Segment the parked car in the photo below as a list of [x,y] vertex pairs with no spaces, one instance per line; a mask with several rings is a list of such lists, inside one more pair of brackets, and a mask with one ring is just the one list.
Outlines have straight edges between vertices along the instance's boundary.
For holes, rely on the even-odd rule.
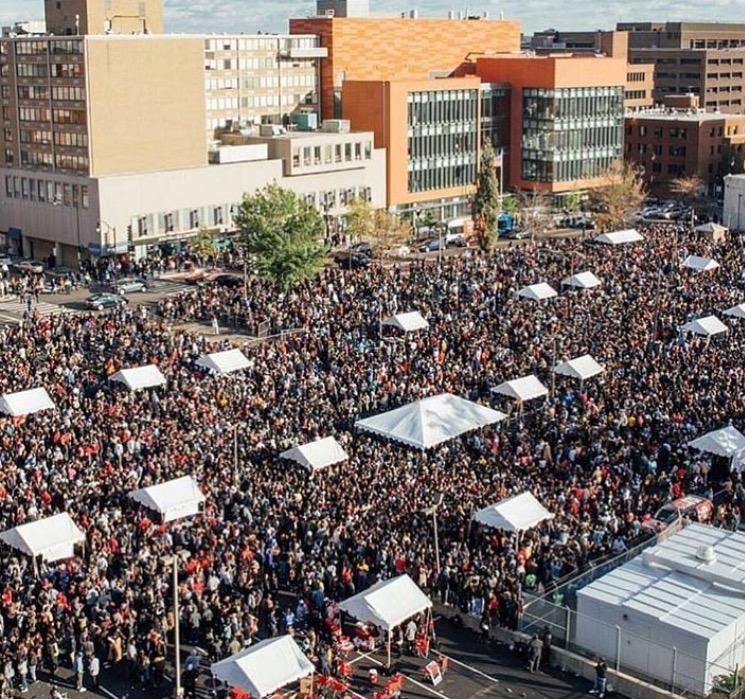
[[467,247],[467,242],[464,234],[460,232],[448,232],[445,237],[445,244],[447,248],[462,247]]
[[371,264],[371,260],[369,256],[360,252],[356,252],[352,250],[343,250],[337,252],[332,256],[337,265],[343,268],[350,269],[354,269],[367,267]]
[[500,239],[522,240],[530,237],[530,235],[527,231],[516,229],[510,229],[512,230],[507,230],[500,234]]
[[369,257],[372,257],[372,247],[370,243],[365,241],[361,241],[350,246],[348,251],[363,254]]
[[136,278],[124,278],[117,281],[113,285],[113,289],[117,294],[122,295],[147,291],[148,287],[148,283],[145,280]]
[[86,307],[90,309],[100,311],[109,308],[115,308],[125,305],[129,303],[128,299],[121,295],[110,293],[97,293],[88,297],[85,302]]
[[44,272],[44,266],[41,262],[25,259],[17,260],[13,263],[14,270],[23,273],[40,274]]
[[243,279],[239,276],[231,274],[219,274],[212,281],[219,286],[234,289],[240,288],[244,285]]
[[659,509],[653,517],[643,522],[642,527],[645,531],[656,533],[664,530],[680,516],[697,522],[706,523],[710,521],[714,513],[714,505],[711,500],[701,496],[693,495],[688,495],[669,502]]
[[439,238],[435,238],[427,241],[419,247],[419,251],[425,253],[438,251],[447,247],[445,240]]

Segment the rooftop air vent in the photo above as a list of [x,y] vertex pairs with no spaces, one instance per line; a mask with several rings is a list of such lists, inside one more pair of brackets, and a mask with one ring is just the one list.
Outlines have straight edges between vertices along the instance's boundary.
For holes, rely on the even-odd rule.
[[713,564],[716,560],[716,555],[714,549],[711,545],[701,545],[697,550],[696,554],[696,558],[701,561],[707,564]]

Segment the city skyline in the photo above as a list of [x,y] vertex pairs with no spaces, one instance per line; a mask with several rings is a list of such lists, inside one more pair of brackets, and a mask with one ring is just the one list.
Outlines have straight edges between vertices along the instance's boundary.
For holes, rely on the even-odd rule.
[[[371,6],[375,14],[394,14],[405,10],[416,9],[424,16],[446,16],[448,10],[467,11],[472,14],[487,12],[493,17],[503,16],[521,21],[525,34],[552,28],[567,30],[610,29],[619,21],[643,21],[647,20],[668,21],[738,21],[742,15],[738,9],[738,0],[713,0],[705,6],[688,0],[668,6],[673,13],[667,13],[665,9],[651,10],[649,3],[641,0],[600,0],[593,4],[594,12],[588,12],[588,4],[576,1],[564,4],[559,15],[555,3],[545,0],[532,0],[527,3],[516,0],[479,0],[465,3],[454,0],[371,0]],[[311,1],[285,0],[279,3],[272,0],[255,0],[250,4],[242,0],[165,0],[165,23],[168,32],[282,32],[287,30],[287,20],[291,17],[303,17],[313,13],[315,2]],[[43,17],[43,0],[0,0],[0,20],[4,25],[16,20]]]

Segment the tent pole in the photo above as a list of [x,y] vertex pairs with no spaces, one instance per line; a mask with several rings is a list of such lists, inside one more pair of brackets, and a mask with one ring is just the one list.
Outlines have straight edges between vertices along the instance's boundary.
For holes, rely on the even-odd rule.
[[390,629],[388,630],[387,645],[387,669],[390,670],[391,666],[391,648],[392,630]]
[[180,650],[179,606],[178,589],[178,557],[175,551],[173,553],[173,594],[174,616],[174,630],[175,652],[175,699],[180,699],[182,694],[181,683]]

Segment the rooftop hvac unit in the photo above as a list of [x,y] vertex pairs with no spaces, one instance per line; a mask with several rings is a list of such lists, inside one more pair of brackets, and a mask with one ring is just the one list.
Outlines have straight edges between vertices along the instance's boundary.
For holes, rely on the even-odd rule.
[[328,133],[349,133],[351,129],[351,125],[349,120],[341,119],[332,119],[322,121],[322,131]]

